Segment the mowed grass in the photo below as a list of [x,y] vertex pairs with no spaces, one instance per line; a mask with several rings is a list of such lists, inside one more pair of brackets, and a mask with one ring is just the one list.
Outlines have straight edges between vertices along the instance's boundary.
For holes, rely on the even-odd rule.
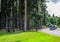
[[47,34],[40,32],[26,32],[14,33],[1,32],[0,33],[0,42],[60,42],[60,37],[55,36]]

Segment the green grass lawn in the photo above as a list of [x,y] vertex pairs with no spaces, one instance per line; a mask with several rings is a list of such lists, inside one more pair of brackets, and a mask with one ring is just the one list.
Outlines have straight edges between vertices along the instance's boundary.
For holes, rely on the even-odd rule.
[[0,42],[60,42],[60,37],[55,36],[47,34],[40,32],[26,32],[14,33],[1,32],[0,33]]

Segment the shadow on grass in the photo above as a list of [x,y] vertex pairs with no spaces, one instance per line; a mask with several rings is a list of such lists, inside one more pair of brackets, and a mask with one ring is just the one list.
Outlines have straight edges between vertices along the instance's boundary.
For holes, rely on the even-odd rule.
[[[0,32],[0,36],[10,35],[15,34],[23,33],[23,31],[19,30],[14,32],[13,32],[1,31]],[[24,31],[27,32],[35,32],[37,31],[26,30],[28,31]]]
[[22,42],[19,40],[15,41],[18,42]]
[[22,33],[24,31],[20,31],[10,32],[4,31],[0,31],[0,36],[10,35],[15,34]]

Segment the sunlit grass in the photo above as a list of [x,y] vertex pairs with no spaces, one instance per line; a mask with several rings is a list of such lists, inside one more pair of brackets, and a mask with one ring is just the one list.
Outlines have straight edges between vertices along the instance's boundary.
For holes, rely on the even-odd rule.
[[[55,36],[47,34],[40,32],[26,32],[14,33],[8,33],[6,32],[2,33],[1,31],[0,36],[0,42],[60,42],[60,37]],[[5,34],[4,35],[4,33],[5,33]]]

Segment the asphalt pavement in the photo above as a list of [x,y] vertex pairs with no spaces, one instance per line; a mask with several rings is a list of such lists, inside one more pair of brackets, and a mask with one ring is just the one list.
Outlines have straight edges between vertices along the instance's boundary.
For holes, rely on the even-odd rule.
[[60,28],[58,28],[54,30],[50,30],[49,28],[47,28],[43,29],[39,30],[39,31],[50,34],[58,36],[60,36]]

